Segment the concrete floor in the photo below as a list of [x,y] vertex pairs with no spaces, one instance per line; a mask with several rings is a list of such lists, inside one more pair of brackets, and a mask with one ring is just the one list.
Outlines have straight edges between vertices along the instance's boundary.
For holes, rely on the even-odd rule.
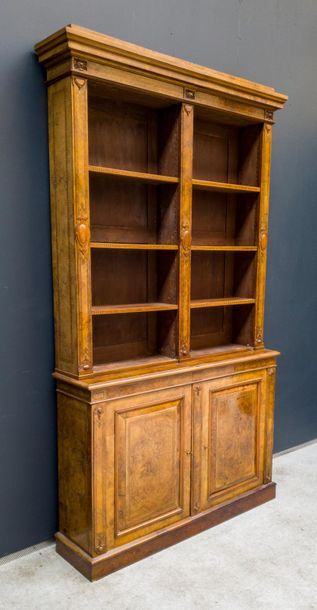
[[208,609],[225,610],[309,610],[317,608],[317,445],[316,443],[275,458],[274,478],[278,485],[278,499],[258,508],[111,575],[93,584],[87,581],[55,553],[53,545],[0,567],[0,609],[39,610],[170,610]]

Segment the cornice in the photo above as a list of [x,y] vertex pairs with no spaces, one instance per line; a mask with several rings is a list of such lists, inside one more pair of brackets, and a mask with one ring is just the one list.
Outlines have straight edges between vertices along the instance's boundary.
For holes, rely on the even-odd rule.
[[68,25],[37,44],[35,49],[40,61],[48,69],[72,57],[77,57],[84,60],[108,65],[173,83],[192,86],[221,96],[239,100],[265,108],[276,110],[283,107],[288,98],[283,94],[276,92],[273,88],[230,75],[180,59],[154,51],[75,25]]

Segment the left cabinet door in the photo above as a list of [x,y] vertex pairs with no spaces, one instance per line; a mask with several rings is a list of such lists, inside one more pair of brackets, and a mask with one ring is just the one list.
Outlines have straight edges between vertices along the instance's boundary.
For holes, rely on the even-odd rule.
[[166,390],[149,392],[104,403],[99,413],[104,431],[103,437],[105,444],[104,459],[97,468],[102,476],[98,478],[99,485],[103,484],[104,492],[101,496],[104,500],[105,506],[96,506],[97,515],[103,509],[106,515],[106,545],[108,549],[118,546],[167,526],[188,516],[190,512],[191,426],[191,387],[178,387]]

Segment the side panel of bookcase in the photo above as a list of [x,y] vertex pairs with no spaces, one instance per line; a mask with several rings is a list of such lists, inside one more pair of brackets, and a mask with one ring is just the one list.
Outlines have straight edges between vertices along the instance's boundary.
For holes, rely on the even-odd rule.
[[90,270],[88,163],[87,105],[87,80],[69,77],[51,85],[48,90],[51,191],[51,213],[55,332],[56,368],[73,374],[89,370],[92,364]]

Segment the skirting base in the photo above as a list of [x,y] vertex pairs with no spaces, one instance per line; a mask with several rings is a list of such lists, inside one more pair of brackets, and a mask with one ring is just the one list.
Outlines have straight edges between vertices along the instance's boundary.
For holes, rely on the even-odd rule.
[[116,548],[96,557],[92,557],[61,533],[56,534],[56,551],[87,578],[92,581],[96,580],[113,572],[205,530],[264,503],[275,497],[275,483],[269,483],[246,493],[233,500],[215,507],[196,516],[190,517],[167,528],[151,534],[147,536]]

